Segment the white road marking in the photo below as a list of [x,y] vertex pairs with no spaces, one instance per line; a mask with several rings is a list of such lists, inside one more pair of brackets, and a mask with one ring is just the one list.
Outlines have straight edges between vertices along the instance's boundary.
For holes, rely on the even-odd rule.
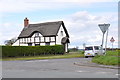
[[114,74],[116,75],[120,75],[120,74]]
[[111,72],[97,72],[95,73],[102,74],[106,74]]
[[89,72],[87,71],[76,71],[79,72]]

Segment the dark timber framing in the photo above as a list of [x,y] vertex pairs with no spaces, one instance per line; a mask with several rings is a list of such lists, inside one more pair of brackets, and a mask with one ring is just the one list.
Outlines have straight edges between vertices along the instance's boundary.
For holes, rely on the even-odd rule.
[[[38,44],[43,43],[50,42],[51,43],[55,43],[56,46],[56,37],[55,36],[47,37],[39,36],[35,37],[37,36],[34,37],[22,38],[19,39],[19,47],[21,43],[22,44],[34,43],[34,45],[40,43]],[[43,37],[43,41],[42,38],[42,37]],[[52,38],[54,39],[51,39]],[[33,41],[32,42],[32,40],[33,40]]]

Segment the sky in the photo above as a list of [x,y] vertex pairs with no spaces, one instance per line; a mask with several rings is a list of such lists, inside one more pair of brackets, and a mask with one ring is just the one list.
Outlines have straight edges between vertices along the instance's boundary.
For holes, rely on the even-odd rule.
[[[4,41],[6,40],[10,40],[11,38],[18,37],[20,33],[24,26],[23,25],[23,21],[26,16],[29,20],[29,22],[30,24],[35,23],[47,22],[56,21],[64,21],[65,26],[67,29],[70,36],[70,41],[69,48],[72,48],[77,46],[80,48],[82,48],[84,43],[87,45],[101,45],[102,41],[102,32],[99,27],[98,24],[102,24],[104,23],[108,24],[109,23],[110,25],[108,33],[107,47],[110,48],[112,47],[112,42],[111,44],[110,40],[112,36],[115,40],[114,44],[113,42],[113,47],[116,48],[118,47],[118,0],[0,0],[0,45],[4,45]],[[104,42],[106,40],[105,38]],[[106,33],[105,36],[106,38]]]

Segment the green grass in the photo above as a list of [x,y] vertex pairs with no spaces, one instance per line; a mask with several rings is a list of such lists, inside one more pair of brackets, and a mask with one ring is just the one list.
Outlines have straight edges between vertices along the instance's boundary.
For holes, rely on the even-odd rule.
[[[92,62],[105,65],[118,65],[118,57],[110,56],[97,56],[93,58],[92,61]],[[119,62],[120,64],[120,61]]]
[[119,51],[107,51],[106,54],[106,56],[118,56]]
[[32,56],[28,57],[30,56],[25,57],[21,57],[15,58],[17,57],[9,58],[4,58],[1,60],[6,61],[20,60],[31,60],[44,59],[56,59],[69,58],[75,58],[84,57],[84,55],[80,53],[76,52],[78,53],[73,52],[75,53],[70,53],[62,55],[48,55],[38,56],[34,56],[30,57]]
[[120,60],[117,58],[119,58],[118,55],[118,51],[107,51],[105,56],[97,56],[92,59],[92,62],[99,64],[108,65],[119,65],[120,64]]

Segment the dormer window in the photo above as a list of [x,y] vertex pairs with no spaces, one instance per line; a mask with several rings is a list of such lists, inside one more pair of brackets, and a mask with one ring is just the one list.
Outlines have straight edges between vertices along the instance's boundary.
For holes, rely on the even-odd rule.
[[39,32],[37,32],[36,34],[35,32],[35,37],[38,37],[39,36]]
[[63,31],[61,31],[61,36],[63,36]]

